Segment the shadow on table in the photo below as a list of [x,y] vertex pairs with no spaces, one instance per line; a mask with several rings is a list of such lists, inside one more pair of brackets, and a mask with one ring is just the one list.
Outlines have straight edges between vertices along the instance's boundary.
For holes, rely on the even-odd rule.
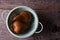
[[[41,39],[41,36],[44,36],[45,38],[48,39],[48,37],[50,37],[49,40],[51,39],[51,40],[54,39],[51,37],[50,36],[53,36],[57,34],[59,35],[58,32],[60,32],[60,25],[57,25],[57,24],[60,24],[60,21],[59,21],[60,19],[58,19],[60,17],[60,14],[59,14],[60,12],[54,11],[54,12],[51,12],[51,11],[46,13],[42,13],[40,14],[40,12],[37,12],[39,18],[39,21],[43,24],[44,28],[42,32],[38,34],[35,34],[33,36],[35,40],[39,39],[38,40]],[[55,40],[58,38],[55,38]],[[40,29],[38,29],[39,31]],[[53,33],[56,33],[56,34]],[[59,22],[59,23],[58,22]],[[39,27],[40,27],[40,26]],[[53,35],[54,34],[54,35]],[[46,36],[46,37],[45,37]]]

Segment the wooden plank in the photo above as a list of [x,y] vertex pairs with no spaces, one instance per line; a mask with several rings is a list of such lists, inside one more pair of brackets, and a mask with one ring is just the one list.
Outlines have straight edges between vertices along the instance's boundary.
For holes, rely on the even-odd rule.
[[60,5],[59,1],[58,4],[56,0],[55,1],[53,0],[50,2],[49,3],[50,0],[49,1],[37,0],[33,1],[35,0],[22,0],[24,1],[20,0],[0,0],[0,9],[11,9],[17,6],[19,6],[23,5],[28,6],[34,9],[41,10],[60,10],[60,6],[59,3]]

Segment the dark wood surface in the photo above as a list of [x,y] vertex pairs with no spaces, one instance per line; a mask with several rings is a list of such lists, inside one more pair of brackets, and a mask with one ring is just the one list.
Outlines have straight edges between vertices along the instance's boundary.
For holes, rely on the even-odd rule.
[[[0,0],[0,40],[60,40],[60,0]],[[22,5],[28,6],[35,10],[39,18],[39,21],[43,23],[44,27],[44,30],[39,34],[35,34],[32,36],[28,38],[23,39],[17,38],[11,35],[8,31],[6,27],[5,21],[6,19],[7,14],[8,14],[11,9],[17,6],[21,6]]]

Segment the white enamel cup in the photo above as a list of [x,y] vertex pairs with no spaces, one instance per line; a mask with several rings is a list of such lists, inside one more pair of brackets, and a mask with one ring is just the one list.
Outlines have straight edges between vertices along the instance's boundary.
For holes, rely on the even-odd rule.
[[[18,38],[26,38],[32,36],[34,33],[39,33],[42,32],[43,29],[43,26],[41,22],[40,23],[37,15],[36,12],[32,8],[26,6],[19,6],[12,9],[9,13],[6,19],[6,25],[9,32],[10,32],[12,35]],[[8,18],[13,15],[11,15],[13,11],[14,12],[16,10],[18,12],[19,11],[25,10],[31,12],[34,18],[34,21],[32,26],[32,29],[28,33],[22,35],[22,34],[18,35],[15,34],[10,30],[9,26],[10,27],[9,24],[8,24],[9,22],[8,22],[10,19]],[[38,31],[36,32],[37,29],[38,27],[38,24],[40,24],[41,25],[41,28],[40,31]],[[13,14],[14,15],[14,14]]]

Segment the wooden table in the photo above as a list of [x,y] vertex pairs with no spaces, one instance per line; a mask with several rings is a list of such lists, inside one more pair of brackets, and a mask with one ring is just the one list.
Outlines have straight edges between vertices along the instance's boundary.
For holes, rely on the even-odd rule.
[[[60,0],[0,0],[0,40],[60,40]],[[44,27],[44,30],[39,34],[35,34],[32,36],[28,38],[23,39],[17,38],[11,35],[8,31],[6,27],[5,21],[6,19],[7,14],[8,14],[11,9],[17,6],[21,6],[22,5],[28,6],[35,10],[38,15],[39,19],[39,21],[43,23]]]

